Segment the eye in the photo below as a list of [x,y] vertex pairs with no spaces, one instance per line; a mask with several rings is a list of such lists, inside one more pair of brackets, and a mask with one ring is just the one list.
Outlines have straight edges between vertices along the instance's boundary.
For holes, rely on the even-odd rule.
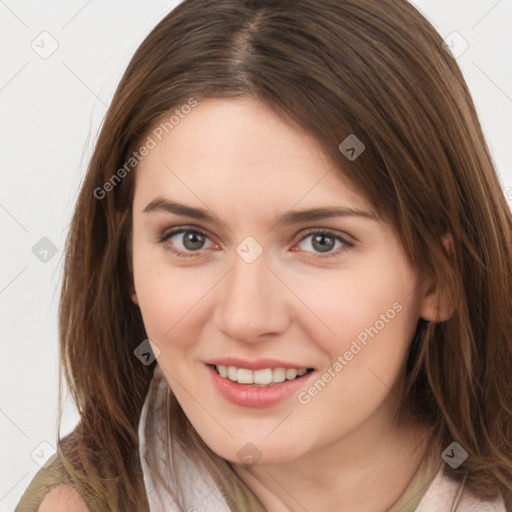
[[209,248],[215,245],[204,232],[195,228],[179,228],[163,234],[159,239],[159,243],[165,243],[168,250],[180,257],[191,257],[196,256],[199,251]]
[[[165,244],[165,248],[179,257],[194,257],[199,255],[202,250],[211,248],[216,246],[205,232],[196,228],[189,227],[175,229],[164,233],[158,239],[159,243]],[[353,247],[353,243],[349,241],[338,233],[328,230],[317,230],[310,232],[302,237],[298,245],[299,249],[295,248],[292,250],[298,250],[314,253],[314,257],[323,258],[337,255],[344,250]]]
[[318,230],[309,233],[302,237],[299,246],[302,244],[301,250],[308,252],[314,252],[316,257],[328,257],[338,255],[342,250],[350,248],[354,245],[339,234],[328,230]]

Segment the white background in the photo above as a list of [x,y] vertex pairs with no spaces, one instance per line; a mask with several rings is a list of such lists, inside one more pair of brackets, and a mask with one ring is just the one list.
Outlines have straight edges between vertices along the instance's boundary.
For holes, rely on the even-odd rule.
[[[99,127],[120,78],[134,51],[153,27],[178,2],[159,0],[145,2],[84,0],[36,2],[30,1],[0,0],[0,166],[2,180],[0,190],[0,220],[2,243],[0,274],[0,292],[2,356],[0,360],[0,512],[11,511],[39,467],[30,454],[37,453],[43,461],[51,454],[56,434],[58,370],[57,310],[63,247],[73,207]],[[512,57],[512,0],[416,0],[416,4],[445,38],[455,31],[470,45],[457,59],[471,90],[503,184],[512,202]],[[32,248],[44,236],[56,246],[56,254],[44,263],[33,254]],[[63,431],[71,430],[77,419],[72,405],[68,405]],[[56,43],[58,49],[45,60],[32,49],[31,44],[47,51]],[[451,35],[449,39],[459,51],[464,43],[460,37]]]

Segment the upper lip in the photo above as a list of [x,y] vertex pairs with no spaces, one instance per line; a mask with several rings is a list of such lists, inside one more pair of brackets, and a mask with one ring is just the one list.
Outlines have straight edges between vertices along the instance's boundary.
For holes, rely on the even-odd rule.
[[205,361],[206,364],[211,365],[216,365],[231,366],[239,368],[249,369],[255,371],[255,370],[280,368],[291,369],[307,369],[312,367],[310,366],[296,363],[292,363],[274,359],[267,358],[254,360],[246,360],[234,357],[225,357],[223,358],[218,358]]

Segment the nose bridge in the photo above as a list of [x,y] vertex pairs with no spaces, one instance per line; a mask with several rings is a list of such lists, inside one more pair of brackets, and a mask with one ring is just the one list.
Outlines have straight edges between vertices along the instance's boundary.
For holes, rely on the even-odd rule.
[[266,334],[276,333],[286,328],[287,324],[286,308],[283,302],[284,298],[278,291],[276,287],[276,279],[272,272],[267,268],[268,262],[264,253],[251,262],[238,254],[235,254],[232,268],[223,281],[218,302],[216,306],[215,317],[217,326],[230,337],[242,341],[256,341],[259,336]]

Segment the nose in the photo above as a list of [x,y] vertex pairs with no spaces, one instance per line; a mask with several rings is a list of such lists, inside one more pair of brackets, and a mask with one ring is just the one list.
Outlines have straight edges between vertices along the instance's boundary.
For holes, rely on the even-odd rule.
[[290,322],[290,311],[285,288],[268,266],[267,260],[263,254],[255,261],[249,264],[236,254],[233,266],[217,288],[217,301],[213,317],[214,322],[218,329],[231,339],[246,343],[252,343],[260,341],[265,337],[282,333],[288,329]]

